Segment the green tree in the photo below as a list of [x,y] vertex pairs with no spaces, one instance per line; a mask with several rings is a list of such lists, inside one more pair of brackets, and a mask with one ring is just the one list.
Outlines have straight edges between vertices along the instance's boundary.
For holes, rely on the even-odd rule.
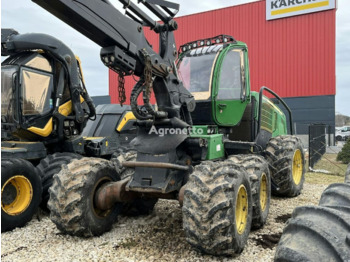
[[344,163],[345,164],[349,164],[350,162],[350,137],[345,144],[342,149],[338,154],[337,157],[337,161],[340,161]]

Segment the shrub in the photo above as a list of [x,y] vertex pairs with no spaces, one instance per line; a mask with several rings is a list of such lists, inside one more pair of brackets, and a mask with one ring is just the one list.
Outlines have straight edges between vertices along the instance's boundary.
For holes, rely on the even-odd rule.
[[338,154],[337,157],[337,161],[340,161],[344,163],[345,164],[349,164],[350,162],[350,137],[345,144],[342,149]]

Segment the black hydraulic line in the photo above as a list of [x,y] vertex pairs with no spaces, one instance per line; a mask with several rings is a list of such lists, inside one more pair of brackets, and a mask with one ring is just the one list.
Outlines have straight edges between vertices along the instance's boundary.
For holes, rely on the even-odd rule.
[[146,109],[149,113],[150,114],[156,118],[165,118],[169,115],[165,112],[161,111],[155,111],[151,103],[150,104],[149,96],[146,94],[146,90],[144,88],[143,93],[143,99],[144,105]]
[[136,84],[132,90],[130,98],[130,106],[133,113],[135,117],[139,120],[147,120],[152,119],[152,115],[148,114],[143,114],[138,107],[137,101],[138,97],[141,93],[143,89],[144,80],[145,79],[141,78],[140,79]]
[[290,126],[290,134],[292,135],[294,134],[293,129],[293,123],[292,114],[290,109],[287,104],[283,101],[283,99],[270,89],[264,86],[260,88],[259,95],[259,102],[258,121],[258,126],[257,131],[258,135],[260,133],[261,125],[261,117],[262,105],[263,91],[267,91],[268,92],[278,99],[283,105],[285,107],[289,114]]

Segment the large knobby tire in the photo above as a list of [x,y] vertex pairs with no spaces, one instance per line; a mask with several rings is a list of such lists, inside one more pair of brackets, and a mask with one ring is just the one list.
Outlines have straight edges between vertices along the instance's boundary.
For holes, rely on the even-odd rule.
[[110,230],[117,217],[121,210],[121,204],[115,204],[112,209],[105,211],[99,210],[94,204],[94,198],[97,191],[103,184],[120,180],[120,178],[116,171],[112,162],[107,160],[96,158],[83,158],[79,160],[74,160],[67,165],[63,165],[61,171],[56,175],[54,175],[52,187],[49,189],[50,197],[48,203],[48,207],[50,211],[50,217],[60,231],[70,235],[87,237],[100,235]]
[[238,165],[243,166],[246,170],[248,174],[251,187],[253,203],[252,229],[257,229],[262,228],[266,222],[269,212],[270,203],[271,195],[271,186],[270,173],[267,161],[261,156],[255,155],[235,155],[229,157],[228,160],[232,161]]
[[42,201],[40,205],[42,209],[47,209],[47,203],[49,199],[49,194],[48,190],[51,186],[53,182],[53,177],[54,175],[59,173],[62,167],[62,165],[70,163],[73,159],[81,159],[82,157],[83,156],[73,153],[65,152],[67,153],[55,153],[51,155],[49,155],[43,159],[42,159],[37,167],[39,169],[42,182],[43,191],[42,196]]
[[275,261],[291,262],[308,261],[313,261],[317,262],[322,261],[350,261],[350,207],[343,207],[341,211],[333,208],[317,206],[306,206],[296,208],[293,213],[292,217],[285,228],[276,250]]
[[230,161],[216,162],[206,161],[196,167],[194,172],[191,174],[184,193],[183,212],[183,226],[187,241],[196,249],[202,252],[213,255],[231,255],[238,254],[242,252],[246,244],[250,230],[252,218],[252,199],[250,185],[247,174],[244,168],[237,165]]
[[277,185],[277,190],[272,189],[272,193],[278,196],[293,197],[299,195],[301,192],[305,178],[305,160],[303,148],[301,140],[295,136],[285,135],[287,136],[278,136],[269,140],[265,153],[270,166],[270,171],[272,179]]
[[329,261],[350,261],[350,184],[345,184],[337,183],[329,186],[323,193],[318,207],[309,206],[296,208],[284,231],[278,246],[275,258],[276,261]]
[[30,221],[33,215],[36,211],[41,201],[42,187],[40,177],[35,167],[28,161],[21,159],[2,159],[1,164],[1,232],[9,231],[17,227],[22,227],[29,221]]
[[343,207],[347,207],[350,208],[350,184],[346,183],[336,183],[329,185],[322,194],[319,203],[320,206],[329,207],[342,210]]
[[[146,215],[150,214],[153,210],[156,203],[157,203],[158,199],[154,198],[138,198],[128,203],[123,203],[123,207],[122,214],[124,215],[133,216]],[[132,168],[126,168],[122,166],[122,163],[126,161],[136,161],[137,153],[136,151],[124,149],[120,149],[120,150],[112,155],[111,160],[115,165],[116,169],[120,176],[122,180],[127,178],[131,178],[136,170]]]

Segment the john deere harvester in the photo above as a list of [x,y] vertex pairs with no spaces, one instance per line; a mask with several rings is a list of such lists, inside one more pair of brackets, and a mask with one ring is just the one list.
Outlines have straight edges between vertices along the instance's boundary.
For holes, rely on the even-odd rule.
[[[3,232],[23,225],[29,221],[40,203],[45,207],[49,197],[48,190],[52,183],[52,177],[61,170],[61,164],[67,164],[73,159],[82,157],[82,155],[108,158],[121,146],[127,145],[134,136],[136,129],[131,123],[136,121],[129,107],[121,107],[117,105],[105,105],[97,108],[97,114],[85,87],[79,60],[65,44],[50,35],[32,33],[28,34],[20,34],[12,29],[2,29],[1,50],[3,56],[9,56],[1,65],[1,152],[2,156],[1,167],[1,228]],[[89,119],[91,119],[87,127],[83,130]]]
[[[102,63],[119,74],[119,90],[121,98],[125,96],[123,83],[124,75],[135,75],[139,78],[130,95],[131,109],[137,119],[138,135],[131,143],[133,151],[117,153],[112,161],[93,159],[82,159],[73,161],[62,169],[55,179],[50,191],[49,207],[52,220],[63,233],[86,237],[101,234],[110,229],[118,214],[131,207],[151,211],[158,198],[179,199],[183,213],[183,225],[187,241],[195,248],[205,253],[217,255],[230,255],[242,252],[251,229],[262,227],[268,216],[271,190],[278,195],[291,197],[300,194],[304,180],[304,153],[300,140],[293,135],[290,111],[282,99],[266,87],[262,88],[259,93],[251,91],[247,45],[231,36],[223,35],[197,40],[176,48],[174,34],[178,26],[174,18],[179,9],[179,4],[160,0],[144,0],[139,2],[162,21],[157,23],[135,3],[127,0],[120,0],[126,10],[126,15],[121,14],[108,0],[32,0],[83,34],[102,47],[100,54]],[[149,28],[159,35],[159,52],[155,52],[144,36],[144,28]],[[270,93],[289,113],[289,123],[281,110],[269,99],[263,95],[264,91]],[[157,111],[150,103],[150,95],[153,90],[157,104]],[[141,93],[143,101],[143,108],[137,102]]]

